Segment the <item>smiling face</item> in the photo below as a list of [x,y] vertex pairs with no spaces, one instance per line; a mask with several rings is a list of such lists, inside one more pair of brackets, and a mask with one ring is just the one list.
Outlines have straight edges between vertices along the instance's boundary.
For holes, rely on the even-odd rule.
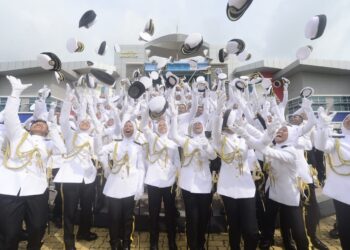
[[79,129],[82,131],[88,131],[90,129],[91,125],[89,120],[85,119],[86,120],[82,120],[79,124]]
[[178,107],[178,113],[181,114],[186,113],[187,109],[186,111],[186,105],[184,104],[179,104]]
[[284,126],[285,127],[280,128],[277,132],[276,134],[275,141],[278,144],[280,144],[284,142],[288,139],[288,128]]
[[163,119],[159,121],[158,124],[158,133],[161,135],[166,134],[168,130],[167,125],[165,121],[165,119],[164,121]]
[[347,115],[343,121],[343,125],[345,129],[350,130],[350,115]]
[[114,125],[114,120],[115,119],[111,118],[106,122],[107,127],[110,127]]
[[300,115],[293,115],[291,118],[291,123],[294,125],[300,125],[303,121],[303,117]]
[[196,118],[197,117],[203,114],[204,108],[203,106],[198,106],[196,114]]
[[41,136],[46,137],[49,131],[48,130],[48,126],[46,122],[44,121],[34,121],[30,128],[30,134],[33,135],[37,135]]
[[123,128],[123,132],[124,136],[128,138],[132,136],[134,132],[134,128],[133,124],[129,121],[125,123]]
[[201,134],[203,131],[203,126],[201,122],[195,122],[193,125],[193,132],[196,134]]

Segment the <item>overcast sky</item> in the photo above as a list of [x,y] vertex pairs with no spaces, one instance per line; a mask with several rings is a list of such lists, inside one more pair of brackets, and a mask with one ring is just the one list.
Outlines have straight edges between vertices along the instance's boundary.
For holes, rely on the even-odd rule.
[[[138,33],[142,31],[147,20],[153,18],[155,25],[155,33],[154,38],[176,32],[187,34],[195,32],[200,32],[208,43],[224,46],[227,41],[234,38],[239,38],[245,40],[247,50],[253,54],[252,61],[268,58],[294,59],[296,50],[300,47],[306,45],[311,45],[315,48],[310,58],[321,59],[350,60],[350,0],[255,0],[241,19],[235,22],[229,21],[226,16],[226,8],[227,0],[55,0],[0,0],[0,61],[35,60],[37,55],[42,52],[51,51],[55,53],[64,61],[94,60],[105,63],[113,63],[113,44],[142,44],[138,39]],[[328,22],[324,35],[319,39],[311,41],[304,38],[304,30],[305,24],[312,16],[318,14],[327,14]],[[97,17],[97,22],[90,29],[78,28],[78,23],[82,14],[89,9],[95,10]],[[70,54],[66,49],[66,40],[71,37],[76,37],[85,43],[86,47],[83,53]],[[97,56],[95,50],[103,39],[111,46],[105,57]]]

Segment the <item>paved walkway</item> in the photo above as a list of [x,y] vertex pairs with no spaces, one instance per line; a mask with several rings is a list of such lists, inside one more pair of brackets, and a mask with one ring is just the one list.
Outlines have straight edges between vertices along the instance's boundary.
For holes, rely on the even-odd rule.
[[[94,249],[109,249],[109,243],[108,230],[104,228],[93,228],[92,231],[97,233],[99,237],[96,241],[90,242],[77,242],[76,245],[77,249],[81,250]],[[321,220],[319,233],[320,239],[324,241],[329,246],[330,250],[341,250],[339,240],[331,239],[328,235],[329,230],[331,230],[335,221],[335,215]],[[48,250],[63,249],[63,231],[57,229],[51,224],[51,231],[50,235],[45,234],[44,243],[42,250]],[[209,250],[225,250],[229,249],[228,244],[228,237],[227,233],[223,233],[217,234],[210,235],[209,246]],[[144,250],[149,249],[149,234],[145,232],[139,233],[135,231],[133,245],[132,249],[137,249]],[[177,235],[177,243],[180,250],[186,250],[186,239],[184,233]],[[273,247],[274,250],[278,250],[283,249],[279,230],[276,230],[276,246]],[[167,249],[167,241],[166,234],[162,233],[160,236],[160,249]],[[19,249],[25,250],[26,244],[22,242]],[[140,248],[137,247],[140,242]]]

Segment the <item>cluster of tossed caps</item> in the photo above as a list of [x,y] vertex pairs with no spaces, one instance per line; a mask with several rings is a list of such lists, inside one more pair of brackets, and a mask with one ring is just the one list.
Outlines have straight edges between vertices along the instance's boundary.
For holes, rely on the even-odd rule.
[[[327,23],[327,19],[326,15],[322,14],[318,15],[312,17],[307,23],[305,27],[305,38],[312,40],[314,40],[322,36],[324,32]],[[226,15],[230,21],[236,21],[240,19],[244,14],[252,3],[254,0],[228,0],[226,8]],[[311,54],[314,48],[310,45],[300,47],[297,51],[296,54],[297,59],[302,60],[306,60]],[[228,47],[220,49],[218,57],[219,57],[219,61],[223,63],[227,58],[229,54],[236,54],[229,51]],[[246,61],[251,58],[251,54],[244,51],[243,53],[237,54],[237,58],[241,61]]]
[[149,77],[147,76],[141,76],[141,74],[139,70],[135,70],[133,74],[134,80],[128,89],[128,95],[132,98],[137,99],[141,97],[146,91],[152,87],[163,86],[167,88],[172,88],[176,86],[180,81],[179,77],[174,74],[170,71],[165,74],[165,81],[162,75],[156,71],[152,71],[149,75]]
[[[309,19],[305,26],[305,31],[304,31],[306,39],[313,40],[320,38],[323,34],[327,23],[327,19],[326,15],[322,14],[320,15],[316,15]],[[297,59],[302,60],[306,60],[311,54],[314,48],[310,45],[300,47],[297,51],[296,54]]]
[[[114,77],[110,74],[102,70],[93,68],[90,70],[90,74],[85,74],[80,77],[76,83],[77,86],[82,86],[90,88],[96,88],[97,84],[96,79],[101,82],[109,86],[113,85],[115,81]],[[56,79],[58,83],[65,81],[64,75],[61,71],[61,62],[58,56],[51,52],[43,52],[37,56],[37,61],[40,67],[46,70],[54,71]],[[96,21],[97,14],[92,10],[87,10],[82,16],[79,21],[79,28],[85,27],[87,29],[91,27]],[[73,37],[67,40],[66,45],[67,50],[71,53],[79,53],[83,52],[85,47],[84,43]],[[103,41],[96,50],[96,53],[101,56],[105,54],[108,47],[106,41]],[[118,44],[115,44],[114,48],[116,53],[120,52],[120,48]],[[91,67],[95,64],[91,61],[87,61],[87,66]]]

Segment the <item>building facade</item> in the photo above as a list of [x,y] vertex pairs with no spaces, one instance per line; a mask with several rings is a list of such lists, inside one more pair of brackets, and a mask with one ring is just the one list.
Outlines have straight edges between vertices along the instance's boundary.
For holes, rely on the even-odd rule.
[[211,80],[216,78],[215,71],[216,68],[220,68],[225,73],[231,72],[238,63],[233,60],[228,60],[221,64],[218,59],[218,52],[223,46],[211,45],[204,41],[202,47],[196,53],[186,56],[181,53],[181,47],[188,35],[182,34],[170,34],[155,39],[142,45],[120,45],[121,51],[115,55],[115,63],[116,69],[120,74],[121,78],[132,78],[133,72],[138,69],[144,74],[150,73],[152,71],[160,71],[159,66],[157,62],[159,58],[169,59],[163,68],[163,73],[170,71],[180,77],[186,77],[187,80],[192,79],[199,75],[203,75],[210,82]]
[[291,63],[277,60],[266,60],[248,64],[235,68],[232,72],[232,77],[238,77],[251,74],[255,72],[260,72],[265,76],[271,77],[274,81],[283,77],[288,78],[291,83],[289,87],[289,98],[286,116],[293,113],[300,108],[301,102],[300,91],[306,87],[310,87],[314,89],[314,94],[310,97],[313,102],[313,108],[315,112],[321,106],[333,114],[333,118],[332,122],[338,125],[350,111],[350,61],[309,60],[301,61],[298,60]]
[[[119,74],[116,71],[114,66],[106,65],[95,63],[89,67],[86,61],[78,62],[70,62],[62,63],[61,74],[62,72],[66,80],[62,83],[58,83],[52,71],[47,71],[38,66],[38,62],[34,60],[32,61],[27,61],[5,62],[0,63],[0,111],[4,109],[8,97],[11,93],[11,86],[6,77],[7,75],[11,75],[21,79],[23,84],[31,83],[32,86],[23,91],[19,111],[21,120],[24,121],[31,115],[32,111],[30,108],[34,103],[37,98],[39,89],[46,85],[51,89],[51,96],[47,101],[48,106],[53,101],[57,102],[59,108],[65,95],[66,83],[71,83],[72,87],[80,76],[89,72],[91,68],[107,70],[112,73],[115,78],[119,78]],[[104,84],[99,84],[100,88]]]

